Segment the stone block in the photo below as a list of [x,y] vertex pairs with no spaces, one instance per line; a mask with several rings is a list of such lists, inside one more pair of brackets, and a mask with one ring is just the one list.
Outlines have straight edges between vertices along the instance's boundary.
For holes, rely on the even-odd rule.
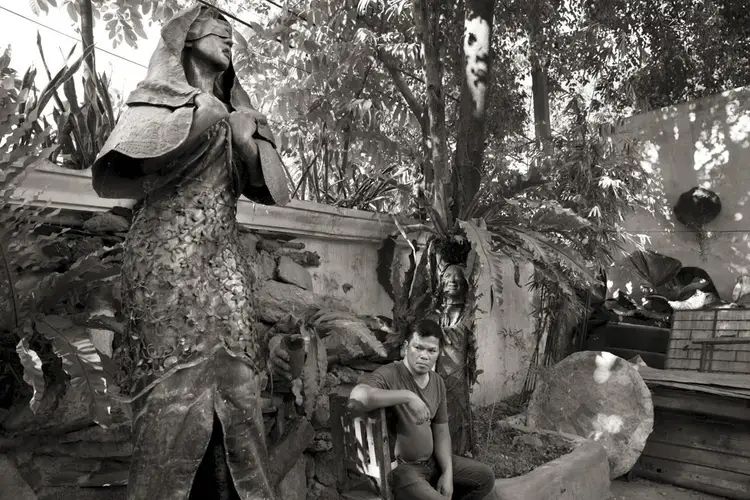
[[315,470],[315,476],[317,481],[326,486],[336,486],[337,470],[340,459],[338,460],[333,451],[326,451],[324,452],[318,453],[314,456]]
[[574,451],[535,469],[527,474],[513,478],[495,480],[494,492],[485,500],[600,500],[608,498],[610,489],[609,464],[605,450],[598,442],[588,441],[577,447]]
[[17,500],[36,500],[37,498],[33,490],[20,474],[14,462],[7,455],[0,455],[0,490],[2,498]]
[[101,232],[127,232],[131,223],[125,217],[108,212],[104,212],[95,215],[84,222],[83,227],[86,231]]
[[286,283],[293,284],[305,290],[312,290],[312,278],[306,269],[286,256],[281,256],[279,259],[277,270],[279,280]]
[[307,455],[301,454],[296,463],[280,482],[279,489],[282,499],[288,499],[288,500],[305,498],[307,491],[307,484],[306,469]]

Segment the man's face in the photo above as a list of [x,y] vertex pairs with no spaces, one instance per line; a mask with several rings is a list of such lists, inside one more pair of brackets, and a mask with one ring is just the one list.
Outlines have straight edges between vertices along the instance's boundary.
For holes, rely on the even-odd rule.
[[405,356],[408,364],[416,373],[421,374],[426,373],[433,369],[439,356],[440,348],[440,343],[438,338],[434,337],[422,337],[413,333],[411,338],[405,345],[406,352]]
[[194,58],[201,59],[207,62],[220,71],[225,71],[230,66],[232,54],[231,51],[233,43],[231,38],[214,34],[209,34],[192,42],[192,54]]
[[461,298],[465,296],[467,284],[463,271],[457,266],[449,266],[444,272],[441,278],[442,289],[444,296],[454,299]]

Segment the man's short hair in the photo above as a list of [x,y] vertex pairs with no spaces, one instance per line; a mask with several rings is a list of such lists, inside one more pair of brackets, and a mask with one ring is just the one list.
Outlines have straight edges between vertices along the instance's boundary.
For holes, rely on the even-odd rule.
[[444,336],[443,331],[438,322],[430,318],[426,318],[419,321],[410,329],[410,333],[406,340],[409,341],[416,335],[424,338],[429,337],[433,337],[438,339],[440,346],[442,346],[444,342]]

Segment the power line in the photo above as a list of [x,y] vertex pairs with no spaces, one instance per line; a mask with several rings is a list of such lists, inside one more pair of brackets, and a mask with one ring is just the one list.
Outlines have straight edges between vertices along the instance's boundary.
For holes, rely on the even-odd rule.
[[[0,6],[0,9],[17,16],[42,27],[54,32],[72,39],[78,42],[82,41],[79,38],[63,32],[44,24],[32,18],[30,18],[3,6]],[[143,68],[148,68],[142,64],[120,55],[99,47],[95,45],[95,49],[102,52],[125,61]]]

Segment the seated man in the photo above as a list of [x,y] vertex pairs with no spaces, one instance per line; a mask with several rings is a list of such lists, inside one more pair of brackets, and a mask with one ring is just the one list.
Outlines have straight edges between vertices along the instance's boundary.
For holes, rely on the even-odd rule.
[[443,342],[443,334],[439,325],[431,320],[423,320],[417,323],[404,343],[405,353],[403,360],[394,362],[362,376],[350,394],[350,402],[367,411],[379,408],[389,408],[388,423],[391,440],[395,436],[395,454],[400,465],[391,474],[396,500],[482,500],[493,490],[494,474],[489,466],[467,458],[452,455],[446,403],[446,390],[443,379],[433,370]]

